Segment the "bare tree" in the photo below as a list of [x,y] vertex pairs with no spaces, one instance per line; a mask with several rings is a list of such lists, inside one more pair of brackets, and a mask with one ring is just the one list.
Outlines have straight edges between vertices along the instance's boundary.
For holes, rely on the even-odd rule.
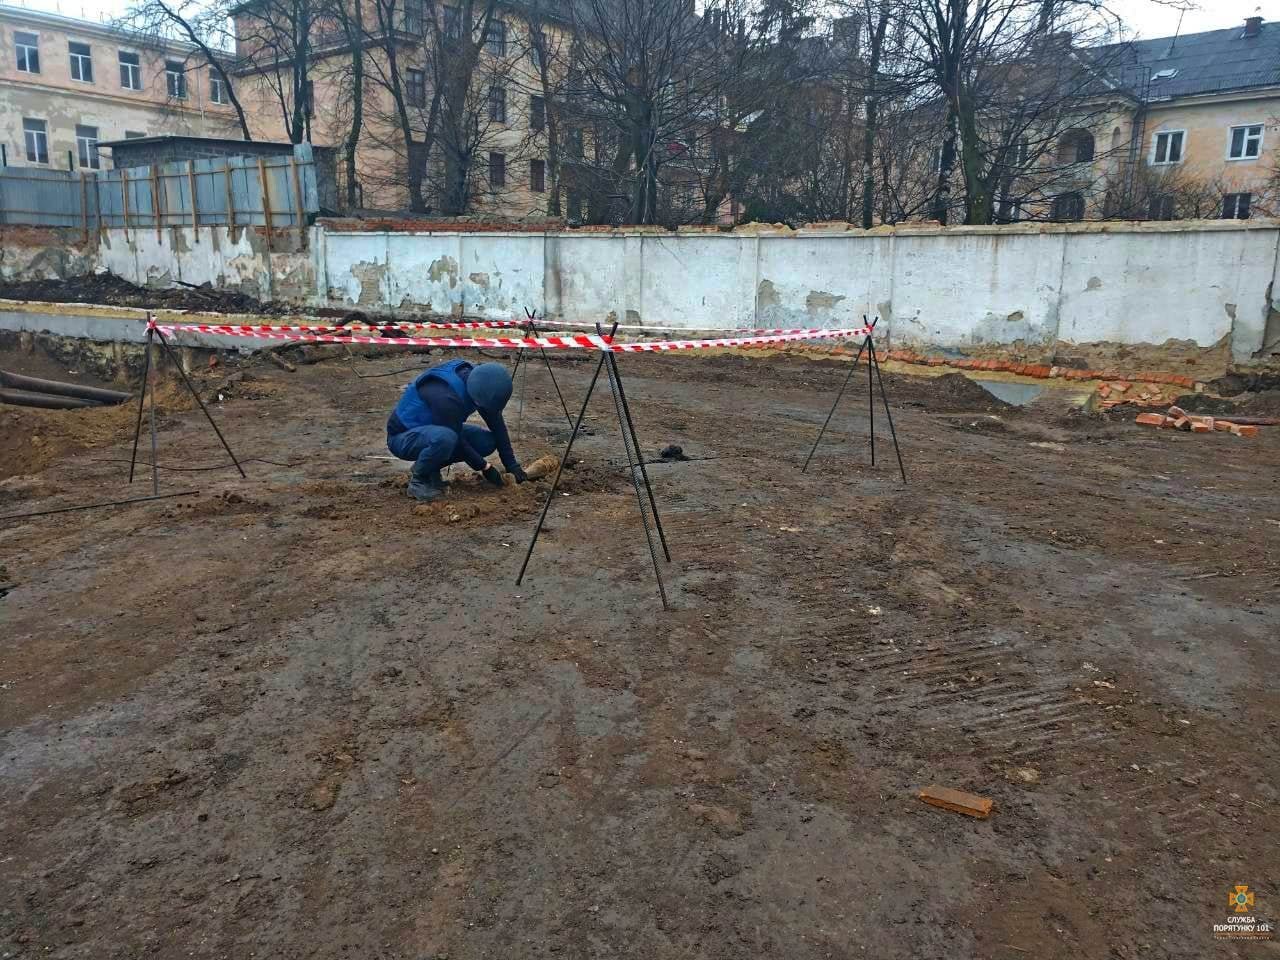
[[317,0],[249,0],[235,5],[229,11],[223,7],[222,16],[234,16],[240,74],[254,77],[266,85],[281,114],[283,128],[292,144],[310,141],[310,126],[314,110],[313,86],[310,74],[313,56],[311,39],[317,34],[324,11]]
[[228,33],[226,11],[194,0],[143,0],[129,8],[119,22],[119,26],[154,42],[177,42],[189,44],[194,48],[193,57],[219,76],[224,91],[235,111],[241,134],[247,142],[253,139],[235,84],[226,67],[234,40]]
[[571,80],[572,109],[580,129],[591,128],[593,150],[577,160],[582,183],[590,190],[593,218],[605,214],[622,222],[651,224],[660,222],[659,185],[663,167],[677,165],[716,123],[715,116],[725,79],[716,51],[721,36],[707,10],[698,17],[690,0],[583,0],[574,11],[574,31],[583,41],[576,45]]
[[1062,158],[1056,156],[1062,134],[1074,129],[1088,131],[1109,109],[1100,94],[1107,67],[1097,56],[1081,56],[1077,48],[1101,41],[1112,25],[1095,0],[902,0],[906,26],[918,42],[920,63],[937,90],[943,122],[933,214],[941,223],[949,221],[953,170],[958,169],[964,190],[964,218],[966,223],[989,223],[995,221],[999,204],[1017,205],[1010,192],[1039,179],[1040,185],[1026,191],[1029,198],[1055,177],[1084,170],[1079,164],[1094,161],[1093,149]]

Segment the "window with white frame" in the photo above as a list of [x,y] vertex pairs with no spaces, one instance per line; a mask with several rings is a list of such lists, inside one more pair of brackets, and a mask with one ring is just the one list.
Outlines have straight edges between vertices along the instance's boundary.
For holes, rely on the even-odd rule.
[[88,44],[72,41],[68,42],[70,65],[70,71],[72,79],[88,83],[93,83],[93,75],[91,53],[91,49]]
[[226,104],[230,102],[225,83],[216,69],[211,69],[209,81],[209,97],[211,102],[217,104]]
[[1222,219],[1235,219],[1242,220],[1249,219],[1251,207],[1251,193],[1246,192],[1224,194],[1223,202]]
[[44,119],[24,118],[23,127],[27,162],[46,165],[49,161],[47,125]]
[[167,96],[171,98],[181,100],[187,98],[187,90],[185,68],[180,61],[167,60],[165,64]]
[[1235,160],[1256,159],[1261,153],[1264,126],[1260,124],[1231,127],[1230,133],[1228,159]]
[[100,163],[98,146],[99,142],[99,133],[97,127],[77,124],[75,129],[78,163],[81,168],[100,169]]
[[24,32],[14,32],[14,38],[16,57],[16,63],[18,71],[36,74],[40,73],[40,68],[38,42],[38,35]]
[[118,55],[121,88],[135,90],[142,90],[140,62],[140,55],[135,52],[120,50]]
[[1185,138],[1185,131],[1181,130],[1165,131],[1157,133],[1154,137],[1151,164],[1173,164],[1181,162],[1183,157]]

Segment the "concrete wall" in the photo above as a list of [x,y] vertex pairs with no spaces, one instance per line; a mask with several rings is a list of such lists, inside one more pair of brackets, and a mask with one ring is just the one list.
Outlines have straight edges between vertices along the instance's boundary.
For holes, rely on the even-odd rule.
[[197,229],[187,227],[144,228],[127,230],[112,229],[101,232],[97,258],[99,267],[137,284],[164,287],[176,285],[176,281],[197,285],[205,283],[235,289],[264,300],[274,299],[300,301],[316,299],[315,261],[310,251],[317,231],[309,227],[305,245],[293,231],[277,231],[268,245],[265,230],[259,227],[202,226]]
[[296,234],[277,232],[269,246],[262,228],[190,227],[105,231],[91,247],[76,247],[80,233],[64,230],[68,243],[51,243],[12,227],[0,232],[0,277],[65,276],[103,268],[140,284],[213,283],[265,298],[406,314],[436,313],[500,318],[523,317],[525,307],[556,319],[588,323],[608,321],[692,330],[796,326],[840,327],[878,316],[889,347],[966,356],[1015,355],[1036,363],[1079,357],[1096,367],[1177,372],[1209,379],[1231,364],[1269,360],[1280,347],[1280,304],[1273,302],[1280,224],[1269,221],[1209,221],[1166,224],[1086,224],[976,228],[899,227],[866,232],[839,227],[787,231],[768,228],[670,233],[649,228],[620,231],[357,231],[339,223],[309,228],[304,244]]
[[[1271,313],[1280,224],[1264,221],[1204,223],[1029,225],[995,228],[898,227],[869,231],[811,228],[800,231],[668,232],[357,232],[325,229],[316,252],[326,303],[401,311],[423,310],[497,318],[522,316],[524,306],[563,320],[589,322],[618,318],[621,322],[695,329],[850,325],[876,315],[893,346],[963,354],[1013,346],[1031,353],[1060,351],[1063,344],[1147,347],[1153,363],[1159,348],[1167,348],[1166,363],[1209,350],[1245,363],[1262,350]],[[1280,330],[1273,320],[1269,342]]]

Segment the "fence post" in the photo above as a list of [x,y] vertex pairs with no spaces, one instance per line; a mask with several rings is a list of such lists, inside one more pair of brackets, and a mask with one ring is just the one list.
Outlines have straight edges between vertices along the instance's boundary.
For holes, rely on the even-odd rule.
[[80,174],[81,188],[81,216],[83,243],[87,246],[89,237],[88,220],[88,202],[87,179],[83,169]]
[[297,160],[291,156],[289,161],[295,198],[296,210],[295,214],[299,240],[303,250],[307,249],[307,236],[305,220],[305,207]]
[[268,178],[266,171],[265,160],[262,156],[257,159],[260,182],[261,200],[267,239],[268,251],[272,251],[273,223]]
[[122,212],[123,227],[125,231],[125,236],[126,242],[129,238],[128,234],[130,214],[129,201],[129,184],[127,168],[121,168]]
[[157,176],[157,164],[152,164],[149,169],[149,175],[151,190],[153,211],[152,211],[155,228],[157,242],[161,241],[161,230],[160,203]]
[[194,170],[194,161],[188,159],[187,168],[191,208],[191,218],[195,242],[199,244],[199,227],[196,176]]
[[231,167],[229,158],[224,158],[224,180],[226,199],[228,233],[235,227],[235,211]]

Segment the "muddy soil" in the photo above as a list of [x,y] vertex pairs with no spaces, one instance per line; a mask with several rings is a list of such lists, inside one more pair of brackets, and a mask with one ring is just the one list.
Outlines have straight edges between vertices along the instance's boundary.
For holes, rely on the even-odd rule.
[[[550,481],[492,491],[457,474],[447,500],[420,508],[404,496],[404,464],[384,459],[383,421],[406,375],[359,380],[348,363],[317,363],[292,374],[264,365],[209,385],[215,414],[250,476],[238,479],[198,410],[161,409],[161,490],[197,490],[191,497],[0,524],[0,952],[16,957],[751,958],[1180,958],[1277,956],[1277,944],[1214,941],[1233,885],[1249,884],[1259,917],[1275,917],[1280,899],[1279,817],[1280,429],[1249,441],[1093,421],[1083,429],[957,405],[930,380],[886,378],[909,484],[903,485],[879,408],[873,468],[861,371],[807,473],[798,471],[848,366],[783,358],[622,357],[646,458],[675,442],[691,460],[649,465],[673,560],[660,563],[672,609],[661,610],[610,397],[599,392],[523,584],[513,582]],[[148,493],[151,477],[126,485],[128,438],[114,429],[0,482],[1,514]],[[507,412],[524,459],[562,448],[568,429],[544,367],[530,363]],[[914,794],[933,782],[993,798],[992,817],[977,821],[921,804]],[[582,401],[591,365],[556,363],[570,409]],[[357,361],[365,374],[395,370],[404,358]]]

